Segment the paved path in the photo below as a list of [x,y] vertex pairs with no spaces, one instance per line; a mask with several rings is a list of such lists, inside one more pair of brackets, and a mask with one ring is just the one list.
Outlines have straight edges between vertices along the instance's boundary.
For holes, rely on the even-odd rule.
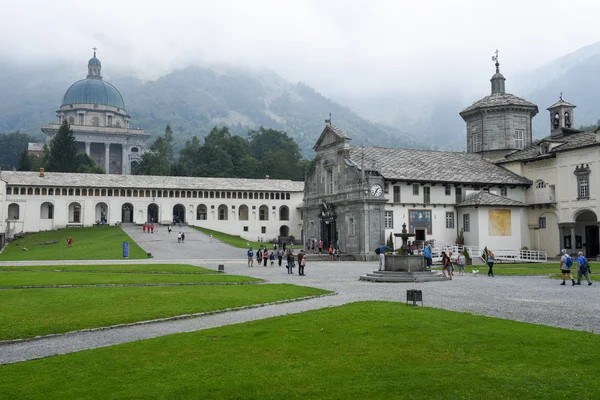
[[[272,283],[293,283],[333,290],[337,295],[296,302],[230,312],[181,320],[151,323],[144,325],[89,332],[81,332],[8,345],[0,345],[0,364],[9,363],[106,346],[182,332],[187,332],[300,312],[359,301],[373,300],[405,302],[407,289],[422,289],[425,306],[579,330],[600,332],[600,283],[590,286],[559,286],[559,281],[540,277],[503,277],[471,276],[457,277],[452,281],[417,283],[374,283],[358,281],[359,276],[376,268],[377,263],[345,262],[330,262],[314,263],[306,267],[307,276],[288,275],[283,267],[260,267],[248,268],[243,260],[224,261],[226,273],[248,275],[266,279]],[[216,269],[217,263],[189,261]]]
[[[244,259],[246,256],[246,250],[236,248],[215,239],[211,242],[209,236],[193,228],[185,226],[181,227],[176,225],[172,227],[172,232],[169,234],[166,226],[156,226],[154,233],[144,233],[141,226],[123,226],[124,231],[147,252],[152,254],[155,259],[165,260],[178,259]],[[178,232],[185,232],[185,240],[182,244],[177,241]]]

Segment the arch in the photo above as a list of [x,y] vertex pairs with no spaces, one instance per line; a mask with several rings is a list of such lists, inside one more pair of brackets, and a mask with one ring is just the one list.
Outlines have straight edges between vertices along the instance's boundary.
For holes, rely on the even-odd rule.
[[122,223],[131,223],[133,222],[134,212],[134,208],[132,204],[130,203],[124,203],[122,206],[122,212],[121,219]]
[[53,196],[54,194],[54,190],[53,188],[49,188],[48,190],[48,194],[49,196]]
[[7,187],[6,192],[7,195],[11,195],[12,193],[12,187]]
[[20,189],[20,195],[25,195],[26,193],[26,188],[22,187]]
[[41,195],[46,196],[47,194],[47,190],[46,188],[42,188]]
[[228,207],[225,205],[221,204],[218,208],[218,219],[221,220],[228,220]]
[[199,220],[206,220],[207,218],[207,209],[206,205],[202,204],[201,204],[197,206],[196,213],[196,219]]
[[597,216],[594,210],[588,208],[584,208],[582,209],[576,210],[573,215],[573,221],[576,222],[596,222],[597,220]]
[[535,188],[538,189],[542,189],[546,187],[546,183],[542,180],[539,180],[535,181]]
[[40,195],[40,188],[35,188],[34,194],[36,195]]
[[286,193],[286,200],[290,200],[290,193]]
[[286,225],[281,225],[279,229],[279,236],[284,237],[289,237],[289,227]]
[[279,219],[283,221],[289,221],[289,217],[290,217],[289,213],[289,209],[288,207],[284,205],[285,206],[281,206],[279,210]]
[[71,223],[82,223],[82,212],[80,203],[76,202],[73,202],[69,204],[68,209],[68,222]]
[[158,222],[159,214],[159,208],[157,204],[153,203],[147,206],[147,222],[154,223],[154,222]]
[[7,214],[8,219],[17,220],[20,218],[20,206],[16,203],[11,203],[8,207],[8,216]]
[[265,221],[269,220],[269,211],[268,206],[264,205],[261,205],[259,209],[259,220],[261,221]]
[[248,206],[244,204],[240,206],[239,205],[238,214],[238,219],[247,221],[249,219],[249,215]]
[[131,191],[130,189],[126,191],[126,196],[128,197],[132,197],[132,189]]
[[131,150],[132,153],[138,153],[139,151],[140,150],[136,147],[132,147]]
[[79,188],[75,189],[75,194],[76,196],[80,196],[81,194],[81,192]]
[[174,223],[185,223],[185,207],[181,204],[176,204],[173,208],[173,219],[172,219]]
[[138,197],[138,191],[139,190],[135,189],[133,191],[132,197]]
[[54,206],[51,202],[45,202],[41,204],[40,211],[40,218],[43,219],[53,219],[54,217]]
[[106,196],[106,189],[101,189],[101,196],[104,197]]
[[274,200],[275,198],[275,196],[273,192],[272,191],[269,195],[271,200]]
[[32,189],[31,187],[27,189],[27,195],[31,195],[35,194],[33,192],[33,187]]
[[146,190],[145,193],[145,197],[151,197],[151,193],[150,190]]
[[68,121],[69,125],[74,125],[74,123],[75,121],[73,116],[69,116],[71,117],[68,117]]
[[108,218],[108,208],[107,204],[103,202],[100,202],[96,204],[95,209],[95,220],[96,222],[100,222],[101,224],[105,224],[109,223]]
[[68,194],[69,196],[73,196],[74,194],[74,190],[75,189],[72,188],[68,189]]
[[135,171],[137,168],[139,164],[138,161],[132,161],[131,164],[131,171]]

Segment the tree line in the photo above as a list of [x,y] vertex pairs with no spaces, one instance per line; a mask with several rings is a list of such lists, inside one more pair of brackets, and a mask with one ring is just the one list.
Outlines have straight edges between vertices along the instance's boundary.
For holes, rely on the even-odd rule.
[[[173,132],[170,125],[166,125],[165,134],[156,138],[147,152],[143,153],[139,164],[134,166],[132,173],[140,175],[181,176],[238,178],[250,178],[259,179],[268,176],[273,179],[304,180],[304,174],[314,168],[314,162],[302,158],[298,143],[284,132],[262,127],[256,130],[248,130],[246,137],[231,134],[227,127],[214,127],[201,142],[197,135],[187,141],[177,157],[173,149]],[[79,152],[76,140],[68,122],[64,120],[49,146],[44,145],[43,155],[35,155],[27,152],[27,144],[35,139],[28,135],[18,132],[0,135],[0,164],[4,169],[16,167],[19,171],[36,171],[42,168],[50,172],[104,173],[103,169],[97,165],[87,154]]]
[[239,178],[263,178],[268,175],[272,179],[304,180],[305,171],[314,168],[313,162],[302,158],[298,144],[284,132],[262,127],[256,130],[249,130],[246,138],[230,134],[229,127],[214,127],[204,139],[203,144],[196,135],[188,140],[176,159],[173,150],[173,131],[168,124],[163,135],[157,138],[150,147],[149,151],[143,154],[140,163],[133,168],[133,173],[141,175],[182,176]]

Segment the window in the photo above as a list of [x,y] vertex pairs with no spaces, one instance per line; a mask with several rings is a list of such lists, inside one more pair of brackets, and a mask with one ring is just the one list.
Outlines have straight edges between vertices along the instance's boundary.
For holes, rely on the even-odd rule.
[[385,211],[385,219],[384,217],[385,227],[387,229],[393,229],[393,211]]
[[453,229],[454,227],[454,213],[452,212],[446,212],[446,228],[449,229]]
[[430,194],[430,187],[427,187],[427,186],[423,188],[424,198],[424,202],[425,204],[429,204],[431,203]]
[[445,195],[447,196],[451,196],[451,185],[445,185]]
[[413,184],[412,186],[413,190],[413,194],[414,196],[418,196],[419,194],[419,184]]
[[539,217],[539,225],[538,223],[539,229],[546,229],[546,217]]
[[83,114],[79,114],[78,117],[78,121],[79,125],[84,125],[84,116]]
[[349,236],[355,236],[356,232],[355,227],[355,222],[354,218],[349,218],[348,226],[348,230]]
[[400,192],[400,186],[393,186],[393,202],[396,203],[400,203],[401,199]]
[[517,149],[523,149],[524,145],[524,139],[523,141],[524,135],[524,131],[519,129],[520,130],[515,130],[515,145]]
[[6,193],[8,195],[12,194],[12,188],[10,187],[8,187]]
[[462,188],[458,187],[456,187],[455,190],[455,201],[457,204],[462,202],[463,201],[462,194]]
[[244,232],[248,232],[249,230],[248,226],[243,226],[243,230]]
[[482,140],[480,132],[475,134],[473,134],[472,139],[472,152],[480,152],[482,149]]
[[107,126],[112,126],[113,122],[113,118],[112,116],[108,116]]
[[580,175],[582,176],[578,176],[577,180],[578,186],[578,198],[589,198],[589,179],[588,175]]
[[469,232],[470,230],[470,215],[468,214],[463,214],[463,231],[465,232]]
[[507,188],[505,187],[501,187],[500,190],[500,195],[504,197],[507,197]]
[[268,220],[268,207],[265,205],[264,205],[259,208],[259,220],[264,221],[264,220]]
[[261,229],[261,234],[266,234],[266,226],[262,226]]
[[205,205],[203,204],[202,204],[197,207],[197,220],[206,220],[207,218],[207,209]]
[[226,205],[220,205],[218,208],[218,219],[221,220],[228,220],[228,209]]
[[539,181],[536,181],[535,185],[536,189],[542,189],[546,187],[546,183],[542,180],[537,180]]

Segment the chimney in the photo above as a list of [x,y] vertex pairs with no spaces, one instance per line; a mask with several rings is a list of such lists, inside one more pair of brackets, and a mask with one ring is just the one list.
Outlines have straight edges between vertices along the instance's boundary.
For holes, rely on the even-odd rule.
[[39,172],[39,176],[42,177],[44,177],[44,168],[40,168]]

